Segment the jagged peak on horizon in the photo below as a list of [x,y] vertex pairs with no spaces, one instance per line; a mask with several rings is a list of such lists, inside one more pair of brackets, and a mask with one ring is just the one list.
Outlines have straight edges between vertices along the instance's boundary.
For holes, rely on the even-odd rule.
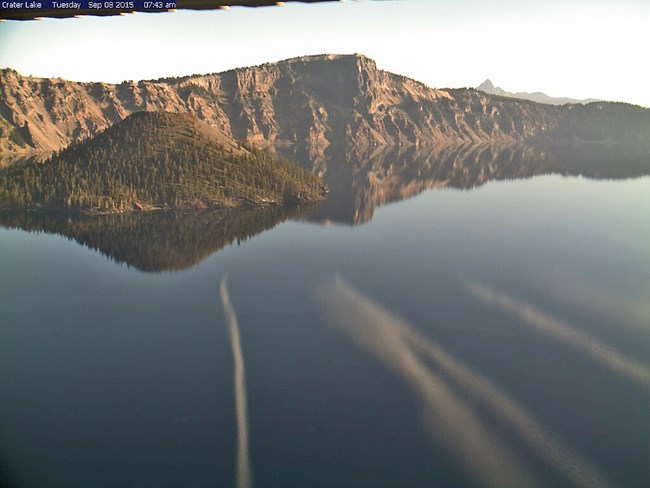
[[476,88],[479,90],[483,90],[483,91],[496,89],[495,88],[495,86],[492,81],[488,78]]

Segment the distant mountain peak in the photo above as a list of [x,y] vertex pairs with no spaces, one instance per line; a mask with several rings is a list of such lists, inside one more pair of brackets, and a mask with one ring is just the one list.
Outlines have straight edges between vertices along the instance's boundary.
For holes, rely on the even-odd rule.
[[568,103],[577,104],[584,104],[599,101],[598,99],[576,99],[565,97],[552,97],[540,91],[532,92],[509,92],[500,87],[495,86],[490,79],[486,79],[482,84],[476,87],[476,89],[492,95],[504,96],[505,97],[522,99],[536,101],[534,102],[556,105],[563,105]]
[[477,89],[485,92],[490,93],[495,89],[495,87],[491,80],[488,77],[482,84],[477,87]]

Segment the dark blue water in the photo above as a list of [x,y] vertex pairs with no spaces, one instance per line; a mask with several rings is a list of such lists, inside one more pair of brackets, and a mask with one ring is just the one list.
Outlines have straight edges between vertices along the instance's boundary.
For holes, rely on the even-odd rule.
[[[523,180],[493,181],[472,190],[436,189],[373,210],[362,226],[320,224],[338,220],[314,212],[256,217],[248,230],[231,238],[182,238],[188,227],[207,237],[213,217],[151,217],[160,235],[146,231],[151,221],[75,225],[58,216],[53,223],[4,223],[0,233],[0,470],[7,487],[212,486],[299,487],[650,486],[650,179],[594,180],[579,177],[539,176]],[[237,320],[227,320],[228,301]]]

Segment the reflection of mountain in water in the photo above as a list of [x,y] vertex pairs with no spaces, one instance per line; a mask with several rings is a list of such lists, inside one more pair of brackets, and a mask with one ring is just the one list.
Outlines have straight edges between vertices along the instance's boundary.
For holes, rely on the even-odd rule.
[[331,148],[323,154],[310,155],[308,150],[291,146],[277,149],[324,177],[330,188],[330,195],[322,205],[305,209],[268,208],[249,210],[221,210],[152,212],[85,217],[46,213],[0,213],[0,226],[60,234],[90,248],[98,250],[112,259],[144,271],[163,271],[184,269],[191,266],[236,240],[244,240],[271,228],[289,218],[304,219],[316,222],[335,222],[354,225],[370,221],[377,206],[411,197],[429,188],[444,188],[472,189],[489,181],[525,178],[543,174],[580,175],[590,178],[621,179],[650,174],[650,156],[647,149],[637,149],[619,145],[580,144],[545,148],[519,145],[503,147],[488,146],[390,147],[338,151]]
[[236,240],[240,242],[272,228],[279,223],[300,213],[301,209],[263,208],[264,209],[234,210],[169,211],[106,215],[91,217],[58,213],[24,212],[0,213],[0,225],[10,228],[17,228],[32,232],[43,232],[59,234],[74,240],[80,244],[99,251],[117,262],[126,264],[143,271],[154,272],[178,270],[190,267]]
[[427,189],[447,187],[470,190],[492,180],[522,179],[544,174],[555,174],[602,179],[623,179],[650,174],[650,152],[648,148],[617,145],[576,143],[560,146],[511,145],[507,146],[473,145],[452,145],[431,147],[403,146],[348,148],[346,152],[331,147],[323,154],[310,154],[307,149],[292,147],[280,147],[279,151],[324,177],[330,189],[330,198],[315,211],[308,214],[306,218],[314,221],[343,223],[352,225],[367,222],[371,219],[376,206],[411,197]]

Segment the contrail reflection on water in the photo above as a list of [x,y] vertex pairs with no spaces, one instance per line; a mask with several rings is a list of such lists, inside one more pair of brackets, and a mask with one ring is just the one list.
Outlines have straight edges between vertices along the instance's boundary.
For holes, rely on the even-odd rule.
[[448,354],[439,346],[420,335],[417,331],[409,329],[407,336],[413,347],[425,355],[470,395],[490,409],[505,425],[509,425],[518,435],[550,465],[567,476],[577,486],[588,488],[608,487],[606,480],[597,470],[550,433],[529,413],[511,397],[497,386]]
[[423,336],[406,322],[363,295],[337,277],[333,284],[320,290],[319,295],[335,323],[344,330],[360,345],[377,356],[406,379],[421,397],[428,423],[437,439],[441,441],[477,479],[490,486],[531,486],[533,482],[482,423],[469,406],[450,390],[444,379],[429,369],[423,358],[428,360],[462,391],[486,407],[535,451],[545,462],[564,475],[576,486],[587,488],[604,488],[610,485],[596,468],[588,463],[545,429],[528,411],[493,383],[450,355],[436,343]]
[[633,380],[645,386],[650,388],[650,368],[640,362],[627,358],[617,351],[562,320],[549,315],[529,304],[515,299],[504,293],[475,282],[469,282],[464,285],[468,291],[485,304],[496,306],[518,317],[525,324],[548,336],[588,353],[595,359],[612,370]]
[[468,471],[472,476],[485,485],[493,487],[522,487],[537,486],[532,477],[489,429],[469,405],[453,392],[441,377],[429,369],[423,360],[418,357],[409,337],[411,333],[409,324],[358,292],[338,278],[333,284],[319,290],[318,295],[328,314],[339,327],[350,335],[354,341],[384,362],[389,367],[404,378],[420,397],[427,424],[434,436]]
[[229,331],[234,369],[234,383],[237,441],[236,454],[236,488],[250,488],[252,484],[251,466],[249,454],[247,403],[244,362],[240,339],[239,328],[235,312],[231,304],[226,284],[226,277],[221,279],[220,290],[220,296]]

